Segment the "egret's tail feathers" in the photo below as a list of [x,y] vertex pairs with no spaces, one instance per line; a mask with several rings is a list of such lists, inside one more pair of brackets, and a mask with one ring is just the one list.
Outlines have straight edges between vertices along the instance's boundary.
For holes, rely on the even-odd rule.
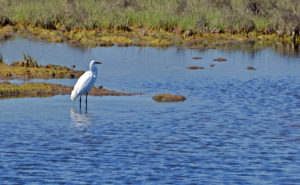
[[71,94],[71,100],[73,101],[78,97],[76,92],[73,90]]

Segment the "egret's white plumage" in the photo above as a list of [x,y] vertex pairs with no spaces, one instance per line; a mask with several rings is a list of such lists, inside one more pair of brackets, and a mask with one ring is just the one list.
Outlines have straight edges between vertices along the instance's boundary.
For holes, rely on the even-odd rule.
[[[72,101],[76,100],[79,96],[85,95],[87,96],[89,91],[91,90],[94,85],[95,82],[97,77],[97,66],[96,68],[95,64],[100,64],[102,63],[93,60],[90,62],[89,69],[88,71],[87,71],[81,76],[80,77],[76,83],[73,90],[71,94],[71,99]],[[81,104],[81,101],[80,102]]]

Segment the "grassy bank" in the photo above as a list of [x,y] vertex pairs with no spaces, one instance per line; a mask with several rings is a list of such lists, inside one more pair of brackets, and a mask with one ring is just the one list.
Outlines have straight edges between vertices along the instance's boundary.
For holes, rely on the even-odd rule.
[[299,34],[300,10],[300,1],[290,0],[166,0],[164,1],[156,0],[53,0],[49,1],[43,0],[2,0],[0,7],[0,25],[13,24],[32,25],[50,29],[64,29],[69,30],[78,28],[83,29],[93,29],[114,28],[127,30],[132,28],[163,29],[172,32],[180,32],[188,31],[188,34],[197,33],[247,33],[253,31],[269,34],[287,35],[289,36],[294,33]]

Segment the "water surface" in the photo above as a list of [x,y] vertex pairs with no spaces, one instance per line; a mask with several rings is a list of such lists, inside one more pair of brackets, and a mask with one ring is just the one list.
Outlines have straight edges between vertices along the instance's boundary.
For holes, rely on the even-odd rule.
[[[130,92],[142,92],[146,95],[127,97],[89,97],[88,113],[79,110],[78,102],[72,103],[69,96],[58,96],[47,98],[30,98],[0,99],[0,139],[1,143],[0,154],[0,181],[5,184],[24,184],[32,182],[43,184],[130,184],[252,184],[296,184],[300,182],[300,72],[300,59],[298,55],[282,55],[269,48],[258,50],[254,52],[222,49],[208,50],[192,50],[176,48],[161,49],[136,47],[80,48],[71,47],[67,45],[17,39],[0,43],[0,50],[8,64],[21,58],[22,53],[28,53],[42,64],[50,63],[69,66],[75,64],[77,69],[86,70],[90,59],[97,59],[103,62],[99,67],[99,77],[96,84],[109,89]],[[156,103],[150,98],[156,93],[169,93],[180,94],[186,97],[187,101],[180,103]],[[73,86],[76,80],[47,80]],[[189,70],[185,68],[190,65],[203,66],[203,70]],[[220,63],[211,61],[220,57],[227,58],[227,62]],[[256,67],[256,71],[245,70],[249,66]],[[202,60],[193,60],[192,57],[202,57]],[[216,63],[215,67],[209,66]]]

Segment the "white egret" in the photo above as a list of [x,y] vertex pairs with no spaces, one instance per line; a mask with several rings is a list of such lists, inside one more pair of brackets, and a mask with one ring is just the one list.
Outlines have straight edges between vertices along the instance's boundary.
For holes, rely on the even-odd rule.
[[76,83],[73,90],[71,94],[71,100],[73,101],[77,99],[80,95],[80,109],[81,107],[81,99],[82,95],[86,95],[86,109],[87,107],[87,97],[89,92],[92,88],[93,87],[97,77],[97,66],[96,68],[95,64],[103,64],[100,62],[98,62],[94,60],[93,59],[90,63],[88,72],[87,70],[83,75],[82,74]]

